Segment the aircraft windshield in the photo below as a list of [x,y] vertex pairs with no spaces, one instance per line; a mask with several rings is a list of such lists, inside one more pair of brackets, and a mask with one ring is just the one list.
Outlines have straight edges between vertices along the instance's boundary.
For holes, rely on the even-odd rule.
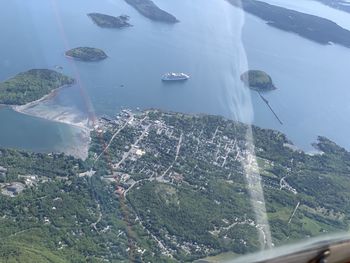
[[102,0],[5,0],[0,2],[0,122],[0,262],[217,262],[229,262],[246,254],[348,231],[350,210],[350,140],[348,70],[350,66],[350,8],[346,0]]

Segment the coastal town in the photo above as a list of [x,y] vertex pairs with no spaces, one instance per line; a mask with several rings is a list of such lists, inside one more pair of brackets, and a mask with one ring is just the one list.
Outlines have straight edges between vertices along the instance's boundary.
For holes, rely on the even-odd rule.
[[[313,186],[328,178],[326,163],[329,158],[335,162],[334,155],[346,159],[349,154],[324,137],[316,145],[322,154],[310,155],[292,147],[291,143],[282,133],[247,125],[217,116],[176,113],[151,109],[146,111],[122,109],[116,116],[103,116],[96,122],[92,132],[88,159],[83,160],[61,154],[37,154],[4,149],[0,151],[0,198],[8,200],[2,205],[13,204],[13,210],[4,210],[0,217],[3,222],[9,224],[19,219],[18,211],[22,211],[23,224],[13,228],[6,239],[26,237],[41,223],[51,234],[58,226],[69,229],[69,240],[66,233],[55,239],[55,248],[64,252],[74,239],[75,249],[79,249],[81,237],[88,238],[97,250],[102,250],[100,257],[104,260],[122,260],[131,256],[144,260],[156,257],[167,262],[193,260],[230,251],[239,254],[257,251],[262,247],[277,246],[290,239],[298,239],[347,228],[344,209],[336,203],[323,203],[323,193],[315,190]],[[331,173],[339,181],[328,181],[337,191],[336,195],[346,195],[342,188],[345,181],[341,180],[346,168]],[[316,168],[325,174],[321,181],[319,174],[313,175]],[[27,200],[37,200],[30,208],[26,208]],[[108,237],[108,248],[98,245]]]
[[[239,168],[240,164],[239,159],[244,154],[245,142],[223,136],[223,132],[218,125],[212,134],[200,128],[196,129],[194,125],[191,127],[176,127],[167,123],[167,118],[176,118],[177,114],[161,112],[156,110],[151,110],[143,112],[135,112],[125,109],[114,118],[106,116],[102,117],[96,125],[94,137],[96,142],[99,138],[107,139],[105,145],[100,153],[95,152],[93,157],[96,163],[102,159],[110,161],[109,166],[111,169],[111,174],[105,176],[105,178],[118,178],[124,186],[119,190],[125,195],[135,186],[145,180],[174,184],[180,183],[184,180],[184,175],[192,173],[184,165],[190,152],[192,157],[204,161],[224,171],[228,171],[233,167]],[[155,163],[150,164],[148,158],[154,158]],[[226,178],[230,180],[230,172]],[[242,168],[240,168],[241,174],[243,174]],[[180,113],[178,116],[184,116]],[[188,118],[192,118],[189,114]]]
[[[266,211],[260,218],[255,210],[262,211],[266,208],[271,216],[284,210],[285,225],[294,228],[299,224],[300,218],[295,217],[298,213],[303,214],[311,209],[310,205],[300,201],[301,196],[296,188],[294,164],[284,164],[284,160],[271,158],[268,147],[280,150],[285,158],[295,155],[311,159],[298,150],[291,150],[288,146],[289,141],[281,134],[275,131],[252,127],[255,139],[252,153],[252,141],[248,138],[249,126],[216,116],[204,115],[195,115],[167,112],[157,110],[135,111],[124,109],[114,117],[102,116],[94,128],[90,150],[90,157],[93,164],[92,172],[100,175],[106,181],[114,185],[116,194],[125,199],[140,225],[154,240],[164,255],[171,257],[186,254],[195,257],[219,252],[214,240],[231,244],[237,253],[248,250],[252,251],[262,245],[270,248],[279,242],[275,237],[272,241],[268,223],[274,227],[274,220],[267,222]],[[186,235],[181,229],[169,230],[177,227],[176,214],[172,220],[160,212],[174,206],[180,212],[190,204],[192,211],[184,213],[189,217],[179,219],[183,225],[189,224],[196,211],[193,200],[186,198],[185,194],[198,195],[196,203],[200,208],[202,201],[208,205],[199,212],[203,216],[211,211],[216,211],[208,220],[213,223],[206,222],[194,232],[196,242],[190,242],[191,238],[178,238]],[[233,237],[238,229],[245,234],[238,240]],[[328,218],[327,214],[314,211],[316,217]],[[282,199],[265,204],[264,198],[274,199],[278,197]],[[242,204],[234,209],[226,212],[227,208],[236,203]],[[205,235],[205,242],[201,243],[201,235]],[[104,175],[98,172],[104,166]],[[204,218],[195,218],[201,222]],[[165,219],[167,223],[161,223]],[[327,231],[320,227],[321,231]]]
[[[344,245],[344,239],[338,239],[338,233],[347,234],[350,228],[350,152],[347,98],[349,94],[345,69],[349,68],[350,28],[349,20],[350,6],[345,0],[285,1],[280,0],[164,1],[147,0],[97,1],[26,1],[4,1],[1,5],[2,36],[0,84],[0,214],[0,262],[33,263],[70,263],[185,262],[204,263],[259,260],[276,253],[292,250],[299,257],[296,247],[300,247],[302,256],[309,254],[309,246],[321,253],[317,258],[333,256],[333,246]],[[337,244],[333,243],[333,234],[337,235]]]

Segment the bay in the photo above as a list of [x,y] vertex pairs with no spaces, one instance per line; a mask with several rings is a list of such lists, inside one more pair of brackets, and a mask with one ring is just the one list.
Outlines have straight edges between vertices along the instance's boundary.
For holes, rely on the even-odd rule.
[[[350,131],[349,119],[350,107],[347,102],[350,95],[347,86],[347,70],[350,65],[350,50],[339,46],[323,46],[290,33],[267,26],[265,22],[234,7],[225,1],[207,0],[155,1],[158,5],[176,16],[182,22],[172,25],[159,23],[148,20],[123,1],[115,0],[96,1],[90,0],[62,1],[50,0],[37,0],[33,1],[13,0],[0,2],[0,26],[4,41],[0,41],[0,79],[4,80],[17,73],[32,68],[53,68],[57,65],[62,66],[65,74],[75,77],[79,81],[76,86],[62,90],[51,102],[59,106],[74,108],[77,115],[87,116],[114,115],[122,106],[132,108],[156,108],[182,112],[215,114],[253,124],[282,131],[297,145],[306,150],[312,150],[311,144],[318,135],[323,135],[350,149],[350,142],[347,137]],[[280,125],[257,94],[246,89],[239,80],[240,73],[249,68],[263,69],[271,75],[279,90],[264,95],[285,124]],[[99,28],[90,21],[86,14],[92,12],[99,12],[113,15],[128,14],[134,27],[119,30]],[[91,46],[103,49],[110,58],[98,63],[88,63],[73,61],[64,57],[65,50],[79,46]],[[170,71],[182,71],[191,75],[191,79],[184,83],[161,83],[161,75]],[[37,148],[13,143],[12,146],[28,149],[53,149],[64,142],[56,137],[46,141],[36,140]],[[15,133],[10,141],[0,129],[0,146],[11,146],[11,141],[18,141]],[[17,117],[18,113],[8,110],[1,110],[1,121]],[[333,11],[328,7],[323,7],[323,17],[331,16]],[[298,8],[309,8],[307,1],[302,1]],[[71,130],[64,130],[65,138],[70,136]],[[56,129],[59,124],[46,121]]]
[[50,122],[43,119],[29,116],[15,112],[8,108],[1,108],[0,113],[1,127],[0,131],[1,137],[1,147],[10,148],[28,149],[39,152],[53,152],[72,151],[74,147],[79,141],[79,134],[78,130],[71,127],[70,125],[62,124],[55,122]]

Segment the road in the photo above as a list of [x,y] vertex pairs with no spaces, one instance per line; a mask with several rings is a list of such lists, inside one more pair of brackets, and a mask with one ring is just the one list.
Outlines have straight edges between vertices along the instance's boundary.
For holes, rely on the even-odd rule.
[[151,124],[149,124],[144,130],[137,140],[136,140],[134,144],[132,144],[129,151],[125,154],[124,155],[120,161],[114,166],[114,169],[117,170],[122,163],[126,160],[133,150],[137,145],[145,136],[151,126]]
[[105,148],[99,155],[95,160],[95,164],[103,154],[107,151],[115,137],[124,129],[127,125],[128,124],[132,121],[134,117],[132,115],[125,124],[115,132],[109,142]]

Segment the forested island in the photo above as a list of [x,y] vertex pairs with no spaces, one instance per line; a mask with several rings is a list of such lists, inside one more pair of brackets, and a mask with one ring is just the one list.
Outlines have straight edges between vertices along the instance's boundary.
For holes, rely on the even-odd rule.
[[129,16],[125,15],[122,15],[117,17],[109,15],[98,13],[89,13],[88,16],[92,19],[95,24],[103,28],[121,28],[133,26],[129,23]]
[[32,69],[25,72],[20,73],[13,77],[1,83],[0,84],[0,104],[13,105],[23,105],[27,103],[35,101],[47,95],[54,90],[58,88],[66,85],[70,85],[74,84],[75,80],[71,78],[53,70],[45,69]]
[[[259,235],[268,234],[265,227],[256,221],[247,184],[247,176],[261,176],[268,218],[273,242],[276,246],[310,237],[349,229],[350,199],[350,152],[321,136],[315,145],[323,154],[310,155],[294,148],[284,134],[273,130],[252,127],[255,150],[255,154],[249,150],[249,142],[245,139],[250,126],[217,116],[180,114],[153,110],[135,113],[124,109],[116,118],[100,118],[92,137],[89,159],[84,161],[60,154],[37,154],[21,151],[0,149],[0,225],[0,262],[15,258],[18,263],[37,262],[97,262],[101,259],[108,262],[184,262],[223,252],[231,251],[239,255],[260,250]],[[249,167],[254,173],[247,173],[246,160],[257,159]]]
[[340,10],[350,13],[350,6],[348,1],[344,0],[316,0],[330,7]]
[[321,44],[327,45],[333,43],[341,45],[350,48],[350,31],[343,28],[334,22],[324,18],[288,9],[263,2],[252,0],[226,0],[233,5],[241,8],[245,11],[254,15],[264,20],[269,25],[282,30],[295,33],[303,37]]
[[241,75],[241,79],[246,86],[254,90],[263,92],[266,91],[275,90],[276,88],[273,83],[272,79],[266,72],[259,70],[249,70]]
[[107,58],[107,56],[105,52],[103,50],[95,48],[87,47],[79,47],[72,49],[65,52],[65,55],[72,58],[83,61],[87,61],[91,62],[95,61],[99,61]]
[[152,20],[157,21],[169,23],[175,23],[179,22],[176,17],[161,9],[150,0],[125,0],[126,2],[132,6],[140,13],[146,17]]

